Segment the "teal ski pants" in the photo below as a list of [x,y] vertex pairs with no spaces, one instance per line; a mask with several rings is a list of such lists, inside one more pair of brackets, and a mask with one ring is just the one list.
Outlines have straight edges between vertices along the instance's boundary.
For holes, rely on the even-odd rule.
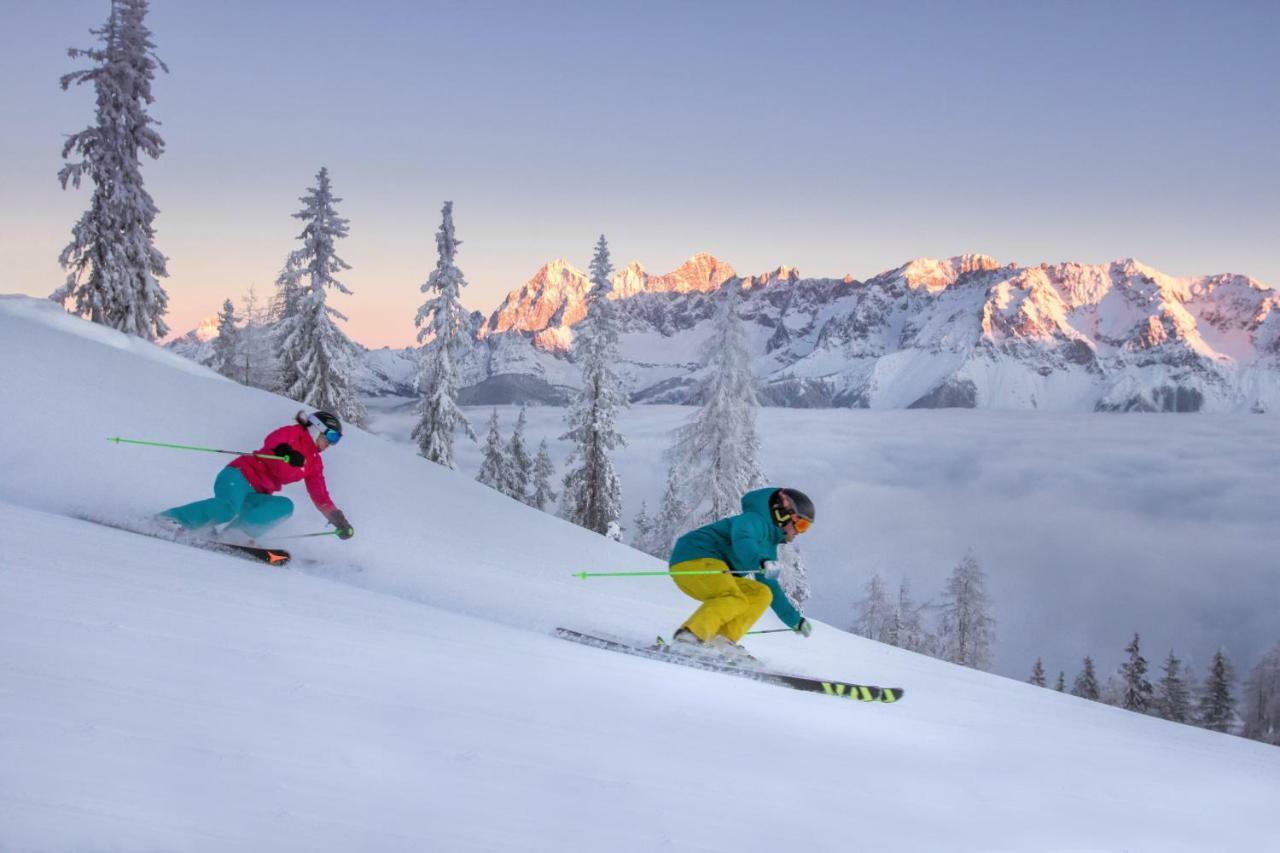
[[225,529],[238,529],[255,538],[290,517],[293,511],[293,503],[287,497],[257,493],[238,469],[229,466],[222,469],[214,482],[214,497],[166,510],[162,515],[175,519],[185,528],[195,530],[231,521]]

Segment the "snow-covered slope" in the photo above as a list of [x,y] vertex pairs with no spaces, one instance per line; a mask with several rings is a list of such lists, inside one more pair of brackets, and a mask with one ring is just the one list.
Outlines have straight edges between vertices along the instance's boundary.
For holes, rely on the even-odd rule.
[[[895,706],[865,706],[578,647],[546,636],[555,623],[645,637],[676,625],[691,604],[668,584],[582,584],[569,570],[656,567],[647,557],[524,507],[374,436],[353,430],[325,457],[332,492],[358,529],[352,541],[297,540],[298,570],[276,570],[78,521],[73,514],[128,517],[204,494],[221,458],[107,444],[110,435],[246,448],[293,413],[292,403],[218,378],[164,351],[69,318],[48,302],[4,297],[0,301],[0,392],[10,405],[0,440],[0,849],[286,850],[755,851],[786,849],[1193,851],[1264,849],[1273,832],[1272,808],[1280,791],[1280,750],[1150,719],[866,642],[820,624],[810,641],[784,634],[753,646],[774,667],[907,685],[909,698]],[[299,510],[283,533],[315,530],[321,520],[298,491]]]

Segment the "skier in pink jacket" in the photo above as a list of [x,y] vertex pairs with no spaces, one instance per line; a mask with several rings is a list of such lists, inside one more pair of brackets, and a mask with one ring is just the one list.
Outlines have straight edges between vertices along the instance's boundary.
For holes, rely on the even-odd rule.
[[161,516],[175,521],[185,530],[196,530],[230,522],[223,530],[240,530],[253,539],[290,517],[293,511],[293,501],[277,494],[284,485],[303,480],[314,505],[337,530],[339,538],[348,539],[355,534],[344,513],[335,506],[326,488],[321,453],[341,440],[343,426],[334,415],[320,410],[307,415],[299,411],[294,424],[275,430],[266,437],[258,453],[282,457],[282,460],[264,459],[256,455],[239,456],[219,472],[214,484],[214,497],[166,510]]

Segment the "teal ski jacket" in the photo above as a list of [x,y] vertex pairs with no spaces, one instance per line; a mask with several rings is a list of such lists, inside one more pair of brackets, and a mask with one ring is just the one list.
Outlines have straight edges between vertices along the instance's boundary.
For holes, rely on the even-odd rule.
[[[769,507],[769,498],[779,488],[767,487],[749,492],[741,499],[742,512],[688,532],[677,540],[669,558],[670,565],[703,558],[714,558],[726,563],[734,575],[741,576],[759,569],[763,561],[777,560],[777,546],[785,542],[785,534],[772,520]],[[771,607],[780,620],[789,627],[796,628],[803,617],[791,603],[776,580],[764,578],[762,574],[751,574],[752,578],[766,584],[772,592]]]

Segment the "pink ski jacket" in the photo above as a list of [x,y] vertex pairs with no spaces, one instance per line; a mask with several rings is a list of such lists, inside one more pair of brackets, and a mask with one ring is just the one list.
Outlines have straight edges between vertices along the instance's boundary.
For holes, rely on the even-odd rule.
[[281,490],[283,485],[304,480],[308,492],[317,509],[327,516],[336,509],[329,495],[325,481],[321,456],[314,440],[306,428],[300,425],[290,425],[273,431],[264,440],[263,446],[257,453],[273,455],[275,447],[282,443],[287,444],[304,456],[304,464],[300,467],[294,467],[283,461],[263,459],[255,456],[241,456],[230,463],[230,467],[237,468],[257,493],[273,494]]

